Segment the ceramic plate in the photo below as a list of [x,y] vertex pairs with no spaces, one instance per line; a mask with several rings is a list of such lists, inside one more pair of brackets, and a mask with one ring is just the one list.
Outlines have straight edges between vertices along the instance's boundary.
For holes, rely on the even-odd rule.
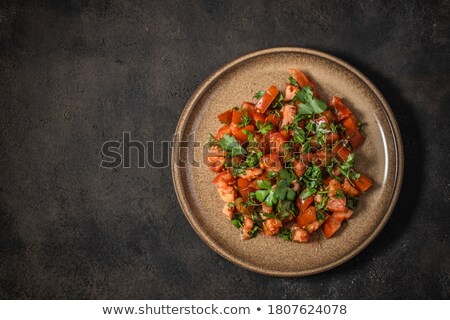
[[[388,104],[377,88],[360,72],[347,63],[331,55],[319,51],[301,48],[274,48],[248,54],[229,63],[214,73],[201,85],[188,102],[181,116],[176,130],[172,158],[172,170],[174,186],[181,206],[192,227],[209,246],[222,256],[240,266],[259,273],[278,276],[305,276],[325,271],[337,266],[350,259],[366,247],[376,236],[386,223],[393,210],[400,190],[403,172],[403,153],[400,133],[394,116]],[[353,216],[331,239],[327,240],[320,231],[312,235],[310,244],[303,244],[287,242],[278,237],[265,237],[260,235],[248,241],[241,241],[239,232],[222,213],[223,203],[211,182],[215,175],[206,165],[203,157],[210,132],[215,134],[220,126],[217,115],[245,101],[251,101],[253,94],[274,84],[281,89],[287,80],[289,68],[299,68],[315,81],[322,99],[327,100],[334,95],[342,97],[360,120],[365,123],[364,132],[368,138],[356,152],[356,168],[373,179],[375,186],[360,198],[360,203]]]

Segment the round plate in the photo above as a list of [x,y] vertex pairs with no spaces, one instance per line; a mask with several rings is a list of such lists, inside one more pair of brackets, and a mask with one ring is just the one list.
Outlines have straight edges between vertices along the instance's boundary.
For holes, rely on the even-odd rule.
[[[181,206],[192,227],[209,246],[222,256],[240,266],[259,273],[277,276],[304,276],[326,271],[341,264],[356,255],[372,241],[384,226],[392,212],[400,190],[403,173],[403,151],[399,129],[390,107],[379,91],[363,74],[347,63],[331,55],[314,50],[301,48],[274,48],[248,54],[229,63],[214,73],[201,85],[188,102],[181,116],[176,130],[172,154],[172,170],[174,186]],[[223,203],[212,183],[215,174],[207,167],[203,158],[206,153],[209,133],[215,134],[221,125],[216,116],[234,106],[240,106],[243,101],[250,101],[257,90],[263,90],[274,84],[281,89],[287,81],[289,68],[299,68],[314,80],[322,99],[327,100],[334,95],[341,97],[361,121],[365,123],[364,131],[368,138],[355,153],[355,167],[374,180],[374,187],[361,196],[359,205],[351,219],[330,239],[326,239],[321,231],[314,233],[309,244],[303,244],[287,242],[278,237],[265,237],[261,235],[246,241],[241,241],[239,232],[222,213]]]

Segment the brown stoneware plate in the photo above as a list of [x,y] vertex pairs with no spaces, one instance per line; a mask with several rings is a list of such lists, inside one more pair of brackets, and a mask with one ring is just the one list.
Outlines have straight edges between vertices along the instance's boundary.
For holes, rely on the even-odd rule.
[[[305,276],[325,271],[344,263],[365,248],[377,235],[386,223],[393,210],[400,191],[403,173],[403,150],[399,129],[390,107],[380,92],[363,74],[347,63],[331,55],[319,51],[301,48],[274,48],[248,54],[229,63],[214,73],[201,85],[188,102],[181,116],[176,130],[172,156],[172,170],[174,186],[181,206],[192,227],[209,246],[222,256],[240,266],[259,273],[277,276]],[[365,123],[364,131],[368,138],[356,152],[356,167],[373,179],[375,186],[360,198],[360,203],[353,216],[331,239],[327,240],[321,231],[314,233],[309,244],[290,243],[277,237],[265,237],[261,235],[246,241],[240,241],[240,233],[222,213],[223,203],[212,183],[214,176],[202,159],[210,133],[215,134],[220,126],[217,115],[252,98],[255,92],[265,89],[274,84],[281,89],[287,80],[289,68],[299,68],[315,81],[322,99],[327,100],[334,95],[342,97],[360,120]]]

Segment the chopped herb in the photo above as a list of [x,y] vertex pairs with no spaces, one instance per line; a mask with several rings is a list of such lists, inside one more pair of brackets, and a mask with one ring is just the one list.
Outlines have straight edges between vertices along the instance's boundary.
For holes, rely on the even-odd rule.
[[340,189],[338,189],[335,196],[334,197],[334,198],[339,199],[343,198],[345,197],[343,191]]
[[246,170],[245,172],[246,166],[243,164],[233,163],[232,168],[232,174],[235,178],[236,177],[241,174],[244,175],[246,174]]
[[297,81],[292,77],[290,75],[289,80],[289,82],[293,85],[299,87],[299,85]]
[[263,124],[262,125],[261,121],[257,121],[256,123],[257,131],[258,132],[264,135],[268,134],[273,127],[273,124],[269,121],[268,121]]
[[324,212],[320,211],[317,211],[316,214],[316,219],[320,222],[324,220],[325,220],[326,216]]
[[260,229],[260,227],[256,225],[254,225],[252,229],[249,234],[250,234],[250,237],[254,237],[257,234]]
[[315,194],[318,191],[315,189],[305,189],[301,194],[300,196],[302,200],[306,200],[309,197]]
[[311,148],[311,144],[310,140],[306,141],[302,146],[302,154],[304,154],[309,153]]
[[208,141],[208,146],[211,147],[216,144],[216,141],[213,135],[211,134],[209,134]]
[[321,113],[327,109],[327,104],[323,101],[314,97],[312,90],[310,86],[307,86],[302,88],[296,93],[294,97],[293,102],[300,101],[298,108],[298,113],[303,114],[308,114]]
[[255,152],[249,153],[246,158],[245,160],[245,164],[249,167],[255,167],[260,161],[262,154],[263,153],[259,150],[258,150]]
[[220,139],[217,143],[217,145],[221,147],[223,151],[224,150],[227,151],[231,156],[244,155],[246,154],[246,151],[239,143],[234,136],[231,136],[227,134],[225,134],[222,139]]
[[259,99],[264,95],[265,91],[261,90],[256,93],[255,94],[253,98],[258,99]]
[[323,209],[325,208],[328,200],[328,196],[326,195],[322,195],[322,199],[321,202],[315,205],[317,210]]
[[281,92],[279,92],[274,100],[271,105],[272,108],[282,108],[283,106],[284,97],[283,96]]
[[305,131],[301,128],[297,126],[295,126],[293,130],[293,139],[295,143],[304,143],[306,140],[306,136]]
[[292,241],[292,232],[291,230],[287,228],[283,228],[280,232],[279,235],[283,240],[288,241]]
[[277,173],[272,171],[269,171],[267,175],[269,179],[272,179],[276,177],[277,175]]
[[249,125],[252,120],[248,114],[248,112],[244,112],[240,117],[241,121],[238,123],[238,127],[241,128],[246,126]]
[[237,228],[239,228],[243,226],[243,220],[244,220],[243,216],[239,215],[235,215],[233,219],[232,218],[231,223]]

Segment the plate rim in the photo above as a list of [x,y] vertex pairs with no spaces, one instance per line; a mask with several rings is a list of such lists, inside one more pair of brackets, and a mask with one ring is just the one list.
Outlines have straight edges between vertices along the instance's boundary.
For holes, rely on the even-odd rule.
[[[397,202],[402,186],[404,170],[404,153],[400,129],[390,106],[380,91],[364,74],[347,62],[333,55],[314,49],[299,47],[274,47],[248,53],[232,60],[215,71],[203,81],[191,96],[184,107],[175,130],[171,156],[171,169],[172,179],[178,201],[186,218],[196,233],[211,249],[229,261],[245,269],[261,274],[282,277],[296,277],[312,275],[324,272],[334,268],[350,260],[371,244],[384,227],[391,216]],[[396,164],[393,190],[390,196],[388,208],[381,221],[368,237],[351,251],[342,257],[324,266],[296,271],[273,271],[258,267],[226,252],[205,234],[193,217],[194,215],[185,196],[181,183],[180,169],[175,163],[179,153],[179,137],[181,137],[192,111],[202,96],[209,88],[222,74],[244,62],[260,56],[279,53],[298,53],[314,55],[331,61],[345,68],[359,78],[375,95],[380,102],[393,137]]]

